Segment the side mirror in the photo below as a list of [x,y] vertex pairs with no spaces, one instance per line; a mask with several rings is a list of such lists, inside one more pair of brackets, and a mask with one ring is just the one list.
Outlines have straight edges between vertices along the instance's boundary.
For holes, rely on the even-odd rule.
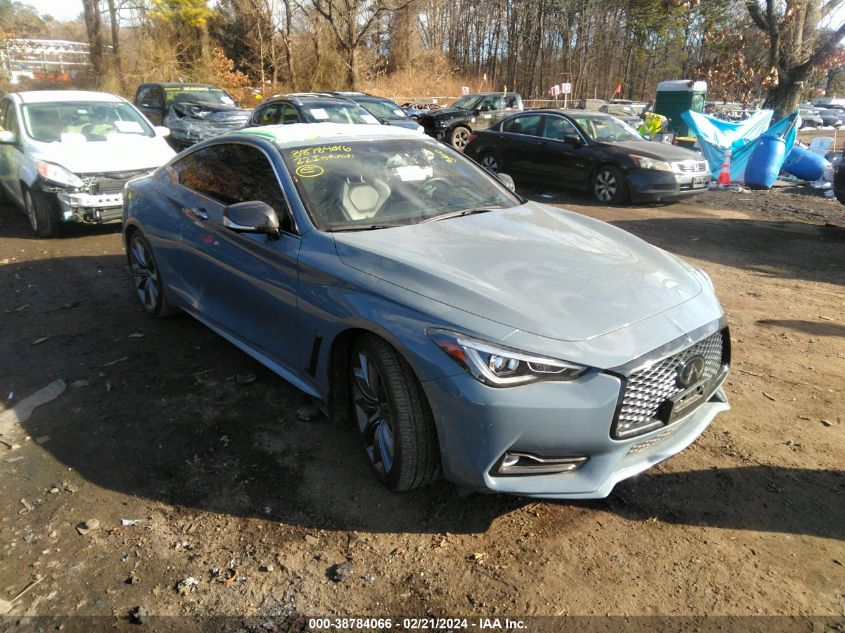
[[17,139],[15,134],[11,131],[7,130],[2,130],[0,133],[0,144],[12,144],[16,143]]
[[583,145],[583,139],[578,135],[570,134],[564,135],[564,142],[575,145]]
[[230,205],[225,208],[223,214],[223,225],[236,232],[266,234],[273,239],[279,237],[279,223],[277,213],[267,204],[260,201],[248,201]]
[[516,188],[513,178],[509,175],[505,173],[499,173],[495,175],[501,183],[509,190],[512,192],[515,192]]
[[170,129],[164,126],[154,126],[154,130],[157,137],[162,137],[162,138],[170,136],[171,132]]

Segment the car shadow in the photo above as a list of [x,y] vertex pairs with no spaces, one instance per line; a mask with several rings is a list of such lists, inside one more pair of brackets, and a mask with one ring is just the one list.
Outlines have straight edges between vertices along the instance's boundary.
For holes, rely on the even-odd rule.
[[[1,393],[15,392],[15,401],[60,377],[69,385],[58,398],[36,409],[22,430],[29,436],[43,440],[32,446],[31,485],[47,488],[55,483],[48,464],[54,459],[97,486],[132,497],[236,516],[257,517],[315,529],[379,532],[477,533],[486,531],[495,520],[534,501],[514,497],[480,494],[464,496],[446,481],[402,495],[388,492],[372,476],[357,433],[351,425],[333,424],[317,413],[310,399],[197,322],[185,316],[153,320],[137,307],[122,255],[105,255],[34,261],[0,266],[0,337]],[[680,460],[619,485],[609,500],[559,504],[608,511],[636,520],[653,517],[669,523],[802,534],[841,539],[845,536],[845,479],[842,472],[780,467],[752,466],[679,473],[665,470]],[[10,466],[0,462],[0,473],[11,478]],[[52,284],[35,283],[50,272]],[[84,298],[80,303],[67,302],[73,295]]]
[[774,326],[793,330],[816,336],[828,336],[845,338],[845,325],[838,323],[826,321],[790,320],[766,319],[757,320],[757,325],[770,326]]
[[841,285],[845,284],[845,227],[788,221],[773,221],[727,218],[709,218],[657,217],[648,219],[612,221],[613,225],[630,232],[647,241],[680,256],[694,258],[761,274],[767,276],[799,279]]

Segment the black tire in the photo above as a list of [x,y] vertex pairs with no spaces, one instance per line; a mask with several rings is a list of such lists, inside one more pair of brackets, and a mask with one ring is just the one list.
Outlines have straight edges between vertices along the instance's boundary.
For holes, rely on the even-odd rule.
[[468,140],[470,133],[470,129],[464,126],[457,126],[450,132],[449,137],[450,145],[457,150],[463,152]]
[[39,237],[53,237],[59,234],[59,204],[56,195],[38,191],[33,191],[28,188],[24,188],[23,192],[25,211],[33,233]]
[[438,442],[433,417],[424,393],[411,368],[387,342],[375,336],[363,335],[351,345],[349,363],[351,387],[351,401],[354,420],[362,436],[364,447],[373,471],[382,483],[391,490],[402,491],[422,487],[438,479],[441,473]]
[[619,204],[624,202],[628,199],[629,193],[627,183],[624,175],[620,169],[611,165],[602,165],[596,171],[593,177],[591,185],[591,192],[596,200],[604,204]]
[[164,284],[151,247],[148,241],[140,231],[136,230],[130,236],[127,249],[127,258],[133,280],[133,286],[144,310],[149,314],[156,317],[166,317],[179,312],[168,301]]
[[496,176],[502,169],[502,163],[493,151],[485,151],[479,158],[478,162],[483,167]]
[[833,190],[836,198],[840,203],[845,204],[845,167],[839,165],[834,172]]

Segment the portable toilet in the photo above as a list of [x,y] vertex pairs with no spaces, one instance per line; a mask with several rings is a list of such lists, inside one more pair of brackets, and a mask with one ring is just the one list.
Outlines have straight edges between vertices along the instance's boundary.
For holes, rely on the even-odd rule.
[[666,116],[670,121],[673,129],[678,137],[686,137],[690,136],[690,130],[681,117],[681,113],[690,110],[703,113],[707,86],[705,81],[679,80],[672,80],[658,83],[655,102],[653,110],[657,113]]

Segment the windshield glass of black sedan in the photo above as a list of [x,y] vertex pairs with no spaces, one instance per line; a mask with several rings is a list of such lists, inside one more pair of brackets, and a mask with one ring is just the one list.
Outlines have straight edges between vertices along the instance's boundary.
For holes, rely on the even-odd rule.
[[166,103],[169,105],[173,103],[192,103],[199,104],[211,107],[236,107],[235,101],[223,90],[216,88],[197,86],[165,86]]
[[307,211],[317,228],[325,231],[356,230],[379,226],[392,226],[413,224],[439,216],[467,210],[504,208],[519,205],[519,200],[479,167],[461,155],[438,143],[416,140],[357,141],[340,144],[328,143],[304,147],[282,149],[281,153],[293,178]]
[[607,142],[640,141],[645,140],[634,129],[623,122],[611,116],[575,116],[574,119],[579,126],[590,139],[596,142]]
[[339,102],[337,103],[321,102],[319,103],[305,103],[301,107],[305,119],[311,123],[328,122],[346,124],[379,124],[378,120],[371,114],[357,104]]

